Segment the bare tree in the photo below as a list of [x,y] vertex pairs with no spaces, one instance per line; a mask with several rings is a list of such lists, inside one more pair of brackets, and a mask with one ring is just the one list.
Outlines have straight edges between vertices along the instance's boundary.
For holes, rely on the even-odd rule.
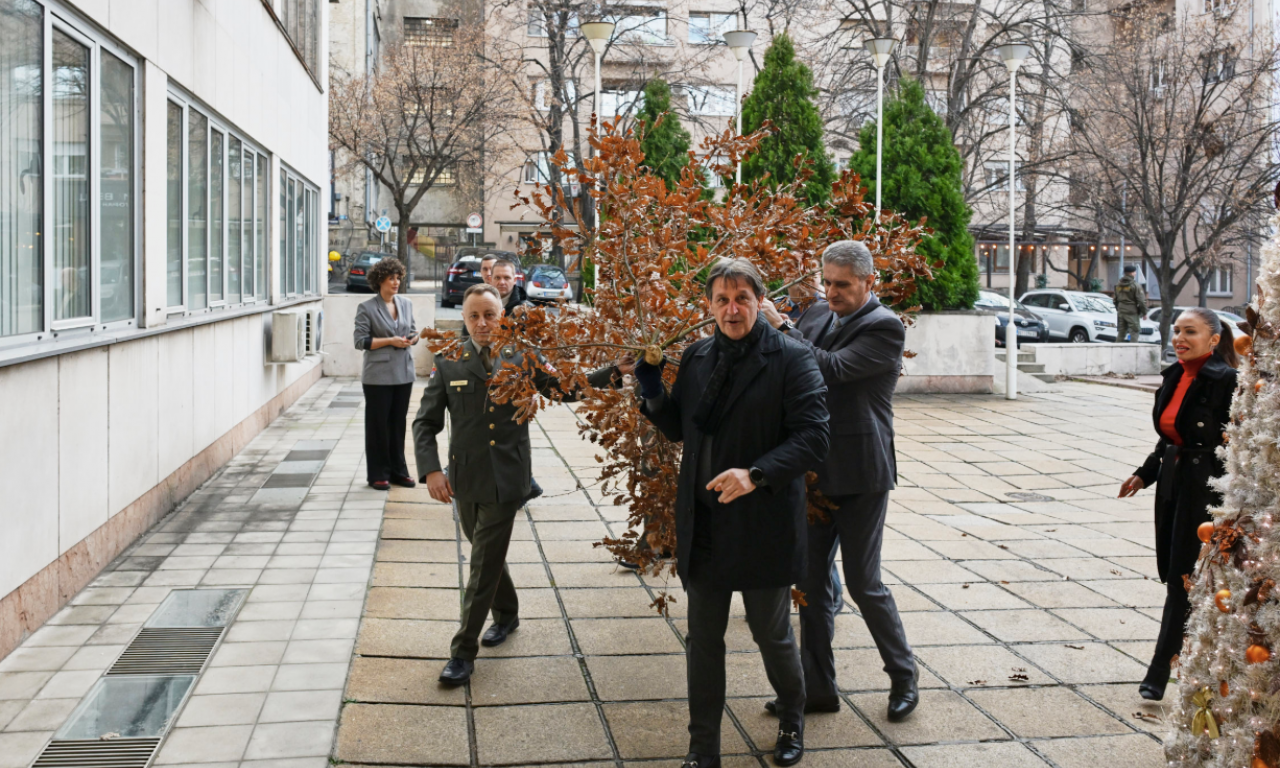
[[1175,300],[1192,279],[1205,281],[1211,269],[1230,260],[1229,252],[1261,236],[1256,225],[1280,173],[1275,154],[1276,121],[1270,109],[1272,80],[1278,58],[1276,44],[1261,30],[1253,31],[1230,14],[1211,13],[1177,20],[1171,13],[1151,8],[1136,8],[1116,17],[1114,40],[1084,58],[1073,79],[1075,111],[1072,143],[1080,161],[1072,174],[1087,196],[1087,205],[1101,213],[1116,231],[1125,235],[1158,281],[1162,300],[1161,335],[1167,342]]
[[331,71],[329,133],[331,148],[341,151],[342,165],[366,167],[390,194],[397,213],[397,256],[409,267],[408,238],[411,213],[429,190],[443,179],[481,178],[485,147],[507,131],[514,116],[518,114],[519,97],[503,74],[502,47],[491,43],[475,25],[461,25],[427,45],[398,44],[387,50],[377,69],[370,75]]

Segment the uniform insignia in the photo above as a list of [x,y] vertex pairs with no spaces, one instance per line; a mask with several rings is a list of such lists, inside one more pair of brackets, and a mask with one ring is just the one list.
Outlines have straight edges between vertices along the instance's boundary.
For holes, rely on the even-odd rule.
[[436,374],[438,369],[437,368],[433,366],[433,367],[430,374],[429,374],[428,378],[433,378]]
[[503,356],[508,357],[512,357],[514,353],[512,347],[505,347],[502,351]]
[[456,380],[450,382],[449,386],[464,386],[467,384],[467,380]]
[[470,358],[471,354],[469,351],[463,353],[462,358],[464,360],[466,360]]

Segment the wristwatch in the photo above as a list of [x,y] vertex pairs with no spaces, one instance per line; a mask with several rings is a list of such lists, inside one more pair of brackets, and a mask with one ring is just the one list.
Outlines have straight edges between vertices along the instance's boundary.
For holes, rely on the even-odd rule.
[[781,333],[787,333],[796,328],[794,323],[789,319],[784,318],[778,329]]
[[749,470],[749,477],[752,483],[758,487],[767,485],[767,481],[762,471],[756,467],[751,467]]

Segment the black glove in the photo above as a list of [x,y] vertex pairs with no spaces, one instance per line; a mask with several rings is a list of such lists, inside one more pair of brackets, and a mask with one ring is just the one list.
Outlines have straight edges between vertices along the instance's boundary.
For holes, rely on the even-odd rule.
[[638,361],[634,370],[635,379],[640,383],[641,395],[646,400],[658,398],[665,393],[662,376],[662,370],[666,363],[665,356],[657,366],[650,365],[642,358]]

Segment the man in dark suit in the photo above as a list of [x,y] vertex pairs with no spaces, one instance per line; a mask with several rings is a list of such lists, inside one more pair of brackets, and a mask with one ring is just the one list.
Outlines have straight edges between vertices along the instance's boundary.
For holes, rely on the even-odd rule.
[[721,727],[726,691],[724,639],[733,592],[741,591],[750,629],[777,697],[780,727],[774,751],[775,764],[792,766],[803,757],[804,677],[790,623],[791,585],[805,577],[806,513],[804,474],[826,454],[829,435],[822,377],[812,356],[803,345],[784,338],[758,315],[765,287],[757,269],[746,259],[729,259],[712,266],[705,288],[715,323],[714,337],[696,341],[684,351],[670,394],[665,391],[660,366],[637,365],[635,371],[643,399],[642,412],[670,441],[684,441],[676,504],[677,567],[688,599],[687,661],[690,749],[684,768],[719,768]]
[[810,711],[835,711],[840,708],[833,655],[834,609],[829,580],[838,545],[841,549],[845,582],[877,646],[891,681],[887,718],[895,722],[906,718],[918,704],[918,670],[892,595],[881,579],[880,558],[889,493],[896,481],[892,401],[903,355],[905,330],[899,318],[879,302],[872,291],[877,276],[873,258],[861,241],[839,241],[829,246],[823,256],[823,280],[827,301],[806,311],[797,325],[792,325],[767,301],[761,311],[773,326],[812,351],[827,386],[832,438],[826,459],[813,467],[818,475],[818,489],[838,507],[829,513],[830,521],[809,527],[808,575],[801,587],[808,605],[801,608],[801,647]]

